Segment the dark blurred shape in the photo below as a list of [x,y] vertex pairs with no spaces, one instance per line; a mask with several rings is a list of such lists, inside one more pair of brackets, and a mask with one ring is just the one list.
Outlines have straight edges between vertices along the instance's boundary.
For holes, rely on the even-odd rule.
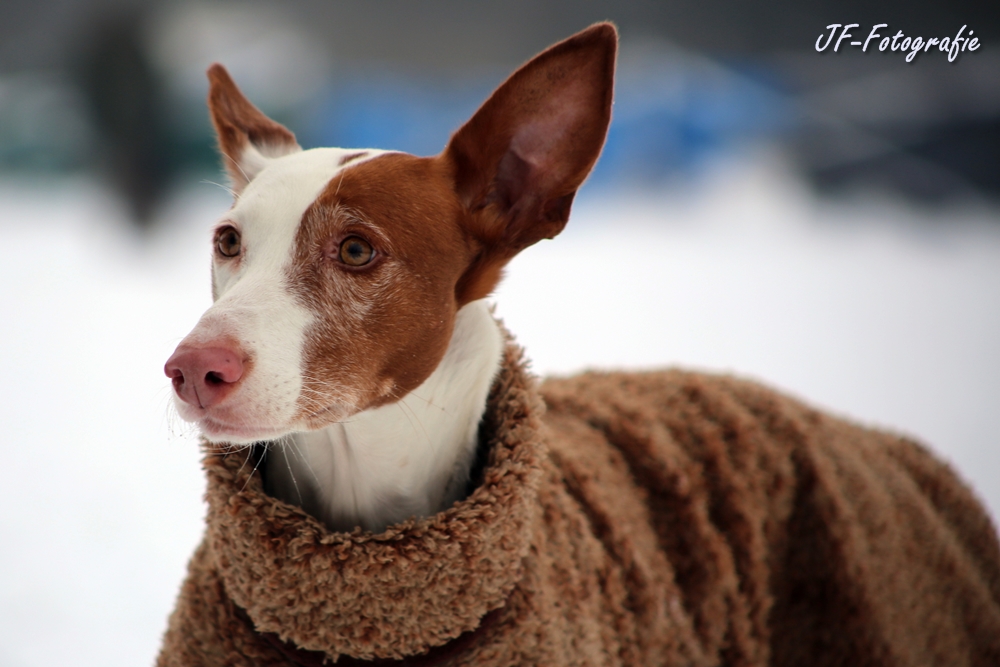
[[1000,200],[1000,57],[996,48],[963,55],[956,63],[949,63],[941,52],[924,53],[913,63],[906,63],[899,53],[850,53],[806,58],[801,55],[777,61],[777,66],[791,86],[801,114],[798,130],[791,138],[791,145],[805,172],[822,192],[835,192],[858,188],[888,190],[925,203],[945,201],[957,197],[986,195]]
[[[273,22],[261,8],[278,8],[278,3],[155,2],[151,0],[2,0],[0,8],[0,83],[0,168],[77,168],[85,157],[95,156],[129,201],[136,221],[148,221],[176,168],[206,171],[215,164],[202,91],[194,85],[212,59],[225,60],[242,86],[249,74],[257,74],[255,104],[294,127],[304,145],[348,145],[391,148],[426,154],[438,151],[456,126],[508,72],[527,56],[597,20],[611,19],[620,26],[623,47],[614,118],[605,152],[592,182],[657,187],[666,179],[695,175],[711,157],[753,142],[784,146],[820,193],[873,187],[926,203],[967,196],[1000,198],[1000,3],[979,1],[891,0],[876,3],[847,0],[743,2],[736,0],[512,0],[502,3],[473,3],[466,0],[337,0],[286,0],[276,13],[288,21]],[[874,24],[888,23],[883,33],[945,37],[967,24],[983,47],[948,64],[944,53],[928,52],[908,64],[899,53],[862,52],[856,47],[816,53],[815,41],[832,23],[858,23],[854,38],[863,39]],[[74,142],[63,140],[75,131],[73,94],[60,88],[67,62],[85,91],[93,124]],[[297,75],[315,92],[273,102],[259,91],[278,90]],[[162,18],[182,18],[173,46],[166,57],[146,40],[167,34]],[[300,76],[309,69],[294,59],[327,60],[331,67],[318,76]],[[287,55],[310,40],[316,45],[282,61],[263,46]],[[168,81],[172,97],[167,101],[160,75]]]
[[854,158],[842,159],[833,164],[824,164],[824,158],[832,152],[829,146],[843,140],[844,130],[809,130],[797,144],[800,159],[807,174],[822,192],[836,193],[859,188],[889,190],[924,203],[941,203],[956,197],[984,194],[1000,200],[1000,119],[992,119],[952,121],[923,128],[919,140],[892,140],[894,133],[890,128],[872,130],[888,147],[872,155],[863,154]]
[[166,114],[167,105],[163,86],[148,58],[143,40],[141,14],[135,13],[111,18],[98,24],[78,65],[77,74],[97,135],[95,158],[128,203],[134,221],[141,227],[146,227],[151,223],[156,207],[170,186],[177,162],[172,154]]

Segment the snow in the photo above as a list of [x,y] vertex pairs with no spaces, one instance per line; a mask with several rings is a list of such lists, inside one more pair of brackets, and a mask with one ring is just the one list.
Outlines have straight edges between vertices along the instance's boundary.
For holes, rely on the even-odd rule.
[[[994,517],[1000,516],[1000,448],[993,423],[1000,412],[1000,227],[995,211],[975,206],[928,211],[871,196],[839,202],[818,201],[775,159],[755,157],[719,165],[704,178],[659,192],[583,192],[567,230],[555,241],[541,243],[514,260],[496,297],[498,313],[526,347],[539,373],[569,373],[585,367],[648,367],[674,364],[756,377],[841,415],[915,435],[953,463],[987,503]],[[181,193],[163,213],[162,227],[142,239],[123,222],[120,205],[87,181],[30,183],[0,181],[0,323],[4,482],[0,492],[0,664],[12,667],[58,664],[105,665],[151,664],[190,555],[202,533],[202,481],[195,435],[169,414],[170,390],[161,365],[209,303],[208,228],[228,206],[227,194],[207,185]]]

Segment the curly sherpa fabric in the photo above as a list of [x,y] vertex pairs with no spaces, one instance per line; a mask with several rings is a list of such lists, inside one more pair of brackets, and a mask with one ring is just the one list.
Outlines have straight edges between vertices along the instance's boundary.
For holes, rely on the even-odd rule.
[[395,525],[382,534],[330,532],[303,511],[266,495],[247,451],[206,455],[208,515],[206,537],[192,560],[164,641],[158,665],[822,665],[1000,665],[1000,551],[995,530],[974,497],[947,467],[911,441],[832,418],[761,386],[740,380],[674,371],[643,374],[590,374],[533,385],[516,347],[509,346],[480,431],[487,457],[478,486],[467,498],[436,516]]

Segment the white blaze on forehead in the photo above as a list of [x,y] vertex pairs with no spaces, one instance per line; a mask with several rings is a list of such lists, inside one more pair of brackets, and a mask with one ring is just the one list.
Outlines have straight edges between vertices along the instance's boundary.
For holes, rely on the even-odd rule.
[[[322,192],[330,181],[340,172],[375,156],[383,151],[365,151],[365,156],[341,166],[343,158],[360,152],[334,148],[319,148],[294,153],[278,158],[269,159],[261,172],[247,186],[225,218],[236,223],[240,229],[245,254],[241,261],[239,276],[248,271],[283,272],[292,258],[294,241],[304,213]],[[216,292],[221,297],[228,285],[219,283],[219,278],[229,284],[238,275],[217,277]]]
[[297,401],[302,388],[301,359],[306,330],[313,319],[313,314],[296,300],[288,287],[288,271],[294,255],[294,245],[303,215],[338,173],[377,155],[381,151],[365,151],[365,155],[341,166],[344,157],[359,154],[357,150],[323,148],[297,152],[281,157],[269,159],[258,175],[249,183],[222,221],[234,225],[241,233],[242,255],[238,261],[217,263],[214,272],[216,301],[185,340],[188,344],[209,345],[214,341],[229,340],[237,343],[250,361],[249,372],[229,402],[229,419],[240,422],[239,426],[265,429],[253,437],[242,434],[210,434],[214,441],[249,442],[279,435],[297,428],[290,422],[297,410]]

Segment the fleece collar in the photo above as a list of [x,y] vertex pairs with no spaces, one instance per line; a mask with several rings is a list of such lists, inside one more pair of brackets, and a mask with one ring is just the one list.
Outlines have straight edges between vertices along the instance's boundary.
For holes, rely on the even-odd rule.
[[208,479],[208,545],[228,596],[245,614],[259,633],[273,635],[306,651],[320,651],[333,660],[345,655],[363,660],[396,659],[422,654],[480,626],[482,618],[502,605],[520,578],[537,510],[536,498],[542,448],[538,425],[543,408],[532,377],[527,373],[520,349],[508,342],[500,372],[493,386],[480,431],[488,453],[481,484],[465,499],[432,517],[395,524],[379,535],[357,529],[351,533],[331,532],[301,509],[268,496],[246,452],[208,451],[204,463]]

